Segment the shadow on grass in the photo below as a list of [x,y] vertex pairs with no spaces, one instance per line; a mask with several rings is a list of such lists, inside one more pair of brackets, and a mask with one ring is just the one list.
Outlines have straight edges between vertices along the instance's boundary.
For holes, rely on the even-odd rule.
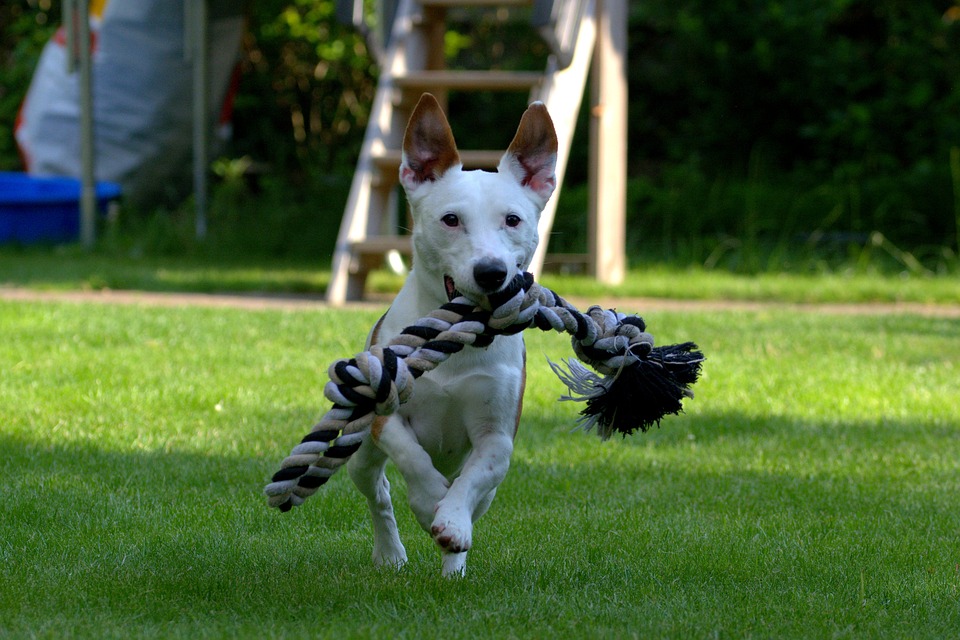
[[437,552],[406,510],[402,483],[395,482],[394,498],[411,565],[401,573],[373,571],[369,562],[371,538],[365,504],[343,472],[301,508],[285,515],[267,508],[260,491],[280,459],[170,452],[115,452],[88,445],[64,445],[0,436],[4,472],[2,546],[4,584],[0,604],[9,615],[0,626],[15,636],[30,629],[69,630],[80,635],[167,634],[307,631],[319,622],[388,631],[418,615],[425,626],[443,624],[452,610],[482,610],[505,621],[532,620],[565,628],[617,629],[628,621],[704,633],[715,619],[740,616],[736,608],[752,605],[758,630],[803,630],[803,619],[829,611],[838,624],[863,623],[881,611],[901,629],[924,628],[920,611],[937,610],[931,630],[958,621],[955,541],[960,510],[960,470],[946,460],[960,452],[955,432],[943,425],[885,420],[814,426],[793,420],[735,415],[698,415],[624,442],[595,443],[593,435],[556,433],[533,419],[520,436],[513,467],[490,514],[478,524],[469,580],[452,587],[437,578]]
[[307,595],[290,600],[290,592],[303,590],[306,582],[317,580],[316,587],[330,587],[343,575],[370,562],[364,509],[344,484],[333,484],[313,509],[285,515],[267,508],[261,491],[277,461],[175,452],[124,453],[100,450],[94,446],[44,446],[2,436],[0,450],[4,452],[3,542],[6,585],[17,585],[15,594],[5,593],[3,601],[20,601],[13,610],[28,621],[37,612],[92,621],[91,614],[122,619],[131,614],[149,625],[193,618],[194,613],[229,611],[231,616],[266,615],[305,605]]

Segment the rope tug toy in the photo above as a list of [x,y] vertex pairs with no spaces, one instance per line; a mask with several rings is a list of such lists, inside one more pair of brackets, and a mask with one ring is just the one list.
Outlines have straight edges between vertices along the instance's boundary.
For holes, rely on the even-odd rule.
[[600,437],[607,440],[615,431],[625,436],[639,430],[644,433],[668,414],[679,414],[683,397],[694,397],[689,387],[697,381],[704,358],[693,342],[656,348],[642,319],[593,306],[584,315],[558,295],[535,282],[531,273],[518,274],[503,291],[493,294],[479,304],[461,295],[405,329],[386,346],[376,346],[350,359],[340,359],[330,366],[324,394],[334,405],[284,461],[265,489],[269,505],[285,512],[301,504],[325,483],[361,445],[376,416],[390,416],[410,397],[415,380],[467,346],[486,347],[498,336],[518,333],[529,327],[571,333],[574,353],[601,375],[594,374],[573,358],[566,360],[567,370],[550,361],[550,366],[572,394],[560,399],[586,402],[577,424],[587,431],[595,426]]

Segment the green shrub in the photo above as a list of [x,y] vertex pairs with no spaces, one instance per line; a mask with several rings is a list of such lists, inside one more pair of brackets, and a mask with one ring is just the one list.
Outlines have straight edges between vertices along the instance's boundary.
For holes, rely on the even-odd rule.
[[5,0],[0,6],[0,171],[13,171],[22,169],[13,134],[16,116],[30,83],[38,59],[43,47],[57,27],[59,20],[59,2],[22,0]]
[[[731,223],[696,183],[685,185],[707,199],[687,208],[684,230],[696,232],[722,221],[725,232],[749,242],[753,231],[816,228],[826,218],[836,230],[864,235],[875,230],[915,248],[929,244],[958,248],[949,162],[950,150],[960,144],[960,75],[960,8],[941,2],[760,0],[756,2],[685,0],[679,3],[632,3],[630,22],[631,168],[670,198],[676,182],[672,167],[694,164],[708,181],[746,180],[750,190],[758,189],[758,178],[786,187],[781,200],[800,193],[804,201],[817,201],[824,190],[833,192],[823,208],[782,206],[763,211],[738,208],[744,224]],[[696,208],[711,211],[711,219],[696,220]]]
[[333,0],[266,0],[248,3],[248,24],[241,63],[242,74],[234,112],[234,139],[230,152],[236,156],[249,155],[279,173],[345,172],[351,170],[356,161],[374,94],[377,69],[361,37],[355,31],[336,22]]
[[[878,234],[934,271],[956,264],[960,213],[960,5],[942,1],[794,0],[682,0],[672,3],[629,3],[629,254],[753,271],[783,263],[787,254],[858,260]],[[276,252],[299,251],[314,210],[335,219],[346,198],[335,188],[352,174],[375,90],[376,67],[361,36],[335,21],[332,0],[266,0],[248,3],[248,26],[241,63],[242,75],[235,106],[234,138],[226,158],[250,158],[264,189],[237,199],[235,192],[215,193],[213,206],[233,200],[233,206],[260,209],[260,217],[239,213],[220,217],[226,227],[233,218],[271,220],[268,231],[254,227],[258,242]],[[59,3],[51,0],[13,0],[0,6],[0,170],[19,167],[11,128],[39,52],[59,18]],[[446,42],[449,66],[541,69],[547,51],[526,23],[451,10]],[[526,98],[523,94],[450,95],[451,121],[463,149],[506,145]],[[559,251],[584,250],[587,112],[583,109],[574,142],[551,247]],[[250,248],[240,228],[223,234]],[[187,241],[170,234],[169,250]]]

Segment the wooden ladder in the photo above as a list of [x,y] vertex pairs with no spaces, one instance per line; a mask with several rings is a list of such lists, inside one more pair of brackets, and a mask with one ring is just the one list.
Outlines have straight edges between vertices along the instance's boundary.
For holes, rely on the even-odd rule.
[[[558,189],[542,214],[539,227],[541,242],[530,269],[536,276],[542,269],[576,122],[589,71],[597,33],[596,0],[398,0],[387,50],[382,54],[380,78],[336,243],[326,300],[334,305],[363,298],[368,274],[381,266],[388,254],[411,255],[410,237],[396,232],[407,213],[399,211],[398,172],[403,134],[410,112],[424,90],[437,94],[443,104],[446,91],[521,91],[545,103],[553,119],[560,142],[557,166]],[[443,47],[447,9],[478,6],[492,8],[532,6],[531,22],[538,27],[552,50],[545,72],[472,70],[446,70]],[[465,169],[495,169],[504,150],[459,150]]]

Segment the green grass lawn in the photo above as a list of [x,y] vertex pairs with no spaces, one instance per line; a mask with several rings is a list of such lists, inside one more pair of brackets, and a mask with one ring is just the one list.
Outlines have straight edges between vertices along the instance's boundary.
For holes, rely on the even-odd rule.
[[[199,257],[134,257],[105,253],[86,253],[72,247],[53,250],[0,248],[0,286],[16,286],[43,289],[133,289],[153,291],[262,292],[323,295],[329,280],[329,256],[317,256],[316,260],[283,260],[238,256],[228,260]],[[861,270],[853,267],[823,271],[765,272],[754,274],[738,274],[720,269],[688,268],[663,264],[634,266],[621,286],[603,286],[584,276],[563,276],[547,273],[541,281],[564,296],[607,297],[654,297],[709,300],[774,301],[813,303],[848,302],[904,302],[938,304],[960,304],[960,287],[955,274],[925,275],[903,271]],[[386,272],[374,272],[369,283],[371,292],[390,293],[398,291],[402,279]]]
[[285,515],[267,508],[260,491],[281,460],[327,408],[321,390],[330,361],[358,352],[375,311],[274,311],[0,302],[0,471],[0,638],[532,637],[537,638],[954,637],[960,627],[960,321],[918,316],[836,316],[792,311],[657,313],[644,314],[660,344],[694,338],[710,358],[686,412],[651,433],[601,443],[593,434],[570,432],[578,406],[554,401],[564,391],[543,360],[571,355],[565,337],[528,332],[529,376],[526,406],[513,464],[491,511],[478,524],[466,580],[441,580],[438,552],[405,507],[403,484],[391,470],[398,516],[411,563],[398,573],[370,567],[371,535],[364,502],[343,473],[301,507]]

